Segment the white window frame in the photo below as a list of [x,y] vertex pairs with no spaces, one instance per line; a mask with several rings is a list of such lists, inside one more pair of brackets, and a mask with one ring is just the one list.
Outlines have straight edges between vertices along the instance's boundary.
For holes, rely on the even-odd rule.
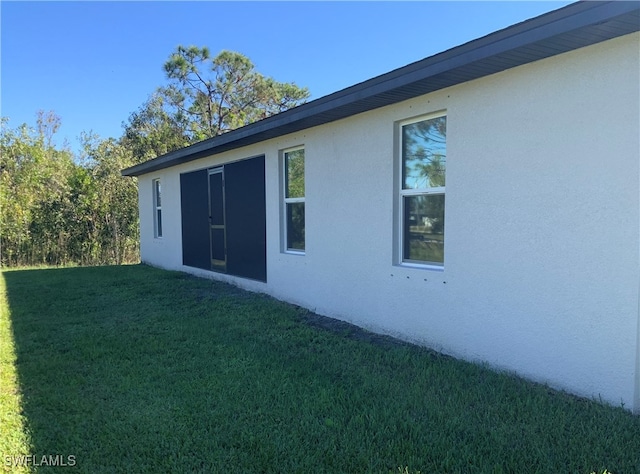
[[397,222],[398,230],[397,261],[399,265],[407,267],[417,268],[441,271],[444,271],[444,257],[442,263],[412,260],[404,259],[404,252],[405,238],[404,231],[405,227],[404,223],[405,213],[405,197],[413,196],[434,195],[441,195],[445,196],[445,230],[446,228],[446,186],[411,189],[404,189],[404,182],[403,178],[404,174],[403,149],[403,127],[409,125],[420,122],[448,116],[446,110],[411,118],[397,123],[398,136],[397,145],[397,164],[398,208],[398,215]]
[[[282,239],[283,237],[282,246],[283,252],[285,253],[297,255],[306,255],[306,236],[305,239],[305,250],[288,248],[288,233],[287,210],[287,204],[300,203],[305,204],[305,217],[306,215],[306,150],[305,153],[305,188],[303,197],[291,198],[287,197],[287,156],[289,153],[301,150],[305,150],[303,145],[282,150],[281,155],[281,162],[282,166],[281,177],[282,186],[281,189],[283,206],[282,204]],[[305,231],[306,229],[306,221],[305,223]]]
[[[161,182],[160,178],[152,179],[153,214],[154,238],[161,239],[163,235],[162,220],[162,197]],[[158,197],[160,197],[160,205],[158,205]],[[160,219],[157,217],[160,216]]]

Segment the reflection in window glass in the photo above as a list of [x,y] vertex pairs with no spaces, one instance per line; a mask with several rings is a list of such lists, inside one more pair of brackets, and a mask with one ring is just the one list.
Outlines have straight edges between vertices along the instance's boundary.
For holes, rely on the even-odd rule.
[[403,189],[423,189],[445,187],[446,153],[446,116],[407,124],[402,127],[402,152],[403,174]]
[[401,124],[401,147],[400,151],[401,177],[400,190],[401,262],[437,265],[444,265],[445,186],[446,168],[446,115]]
[[284,250],[288,251],[303,252],[305,247],[305,151],[302,147],[284,152],[284,209],[285,213],[284,224],[285,246]]
[[290,203],[286,204],[287,224],[287,249],[292,250],[305,251],[305,205],[303,201],[298,203]]
[[304,197],[305,186],[304,175],[304,149],[300,149],[285,153],[286,169],[286,198],[299,198]]
[[444,214],[445,194],[440,194],[405,196],[404,201],[404,226],[403,233],[404,237],[403,256],[404,260],[442,264],[444,260]]
[[161,197],[161,183],[159,179],[153,180],[153,189],[154,215],[154,237],[158,238],[162,237],[162,220]]
[[156,207],[161,207],[161,184],[159,179],[155,181],[155,189],[156,203]]

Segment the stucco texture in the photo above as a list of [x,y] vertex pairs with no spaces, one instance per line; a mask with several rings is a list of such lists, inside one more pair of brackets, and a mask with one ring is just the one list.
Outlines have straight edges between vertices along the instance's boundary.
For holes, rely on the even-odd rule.
[[[148,263],[230,281],[250,290],[265,292],[323,314],[427,346],[464,359],[483,362],[574,393],[640,409],[637,392],[639,255],[640,229],[639,51],[640,35],[631,34],[332,123],[139,177],[142,260]],[[182,266],[179,174],[259,155],[266,157],[267,283],[260,283]],[[411,268],[398,263],[398,121],[444,111],[447,116],[447,143],[445,251],[444,269]],[[302,144],[305,148],[306,210],[306,255],[293,255],[282,252],[281,150]],[[151,179],[162,179],[164,236],[154,240]]]

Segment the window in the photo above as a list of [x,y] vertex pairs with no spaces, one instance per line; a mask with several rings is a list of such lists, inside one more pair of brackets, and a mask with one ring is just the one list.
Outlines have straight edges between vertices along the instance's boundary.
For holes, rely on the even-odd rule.
[[402,123],[400,133],[400,160],[401,164],[400,203],[400,261],[404,263],[426,265],[443,266],[444,262],[445,178],[446,162],[446,116],[442,115]]
[[153,192],[154,214],[154,237],[158,238],[162,238],[162,220],[161,197],[161,186],[160,179],[154,179],[153,182]]
[[301,253],[305,251],[305,169],[304,158],[305,160],[304,148],[285,150],[283,159],[284,187],[284,233],[285,251]]

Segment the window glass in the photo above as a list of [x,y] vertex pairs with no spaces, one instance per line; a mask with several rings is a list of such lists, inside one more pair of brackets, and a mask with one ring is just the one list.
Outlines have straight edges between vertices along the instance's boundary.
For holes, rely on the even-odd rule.
[[161,209],[157,209],[156,226],[157,224],[156,232],[156,236],[158,237],[162,237],[162,213]]
[[287,249],[303,251],[305,250],[305,202],[297,202],[295,203],[286,203],[287,245]]
[[416,261],[440,264],[444,263],[444,220],[445,194],[404,196],[404,239],[403,260]]
[[155,180],[155,191],[156,203],[156,207],[161,207],[161,185],[160,180]]
[[161,198],[161,185],[159,179],[155,179],[153,182],[153,191],[154,215],[154,237],[158,238],[162,237],[162,221]]
[[286,198],[295,198],[304,197],[305,190],[304,169],[304,149],[300,149],[285,153],[285,161],[286,167],[285,171],[286,175]]
[[442,116],[405,125],[402,128],[402,147],[403,189],[423,189],[445,187],[446,153],[446,117]]
[[400,262],[442,266],[444,261],[445,194],[446,160],[446,116],[443,115],[405,123],[401,125],[401,145],[399,158],[401,169],[401,179],[399,196],[400,222]]
[[305,248],[305,152],[304,148],[289,149],[283,153],[284,206],[283,209],[284,214],[283,219],[284,234],[283,251],[293,251],[297,253],[304,252]]

